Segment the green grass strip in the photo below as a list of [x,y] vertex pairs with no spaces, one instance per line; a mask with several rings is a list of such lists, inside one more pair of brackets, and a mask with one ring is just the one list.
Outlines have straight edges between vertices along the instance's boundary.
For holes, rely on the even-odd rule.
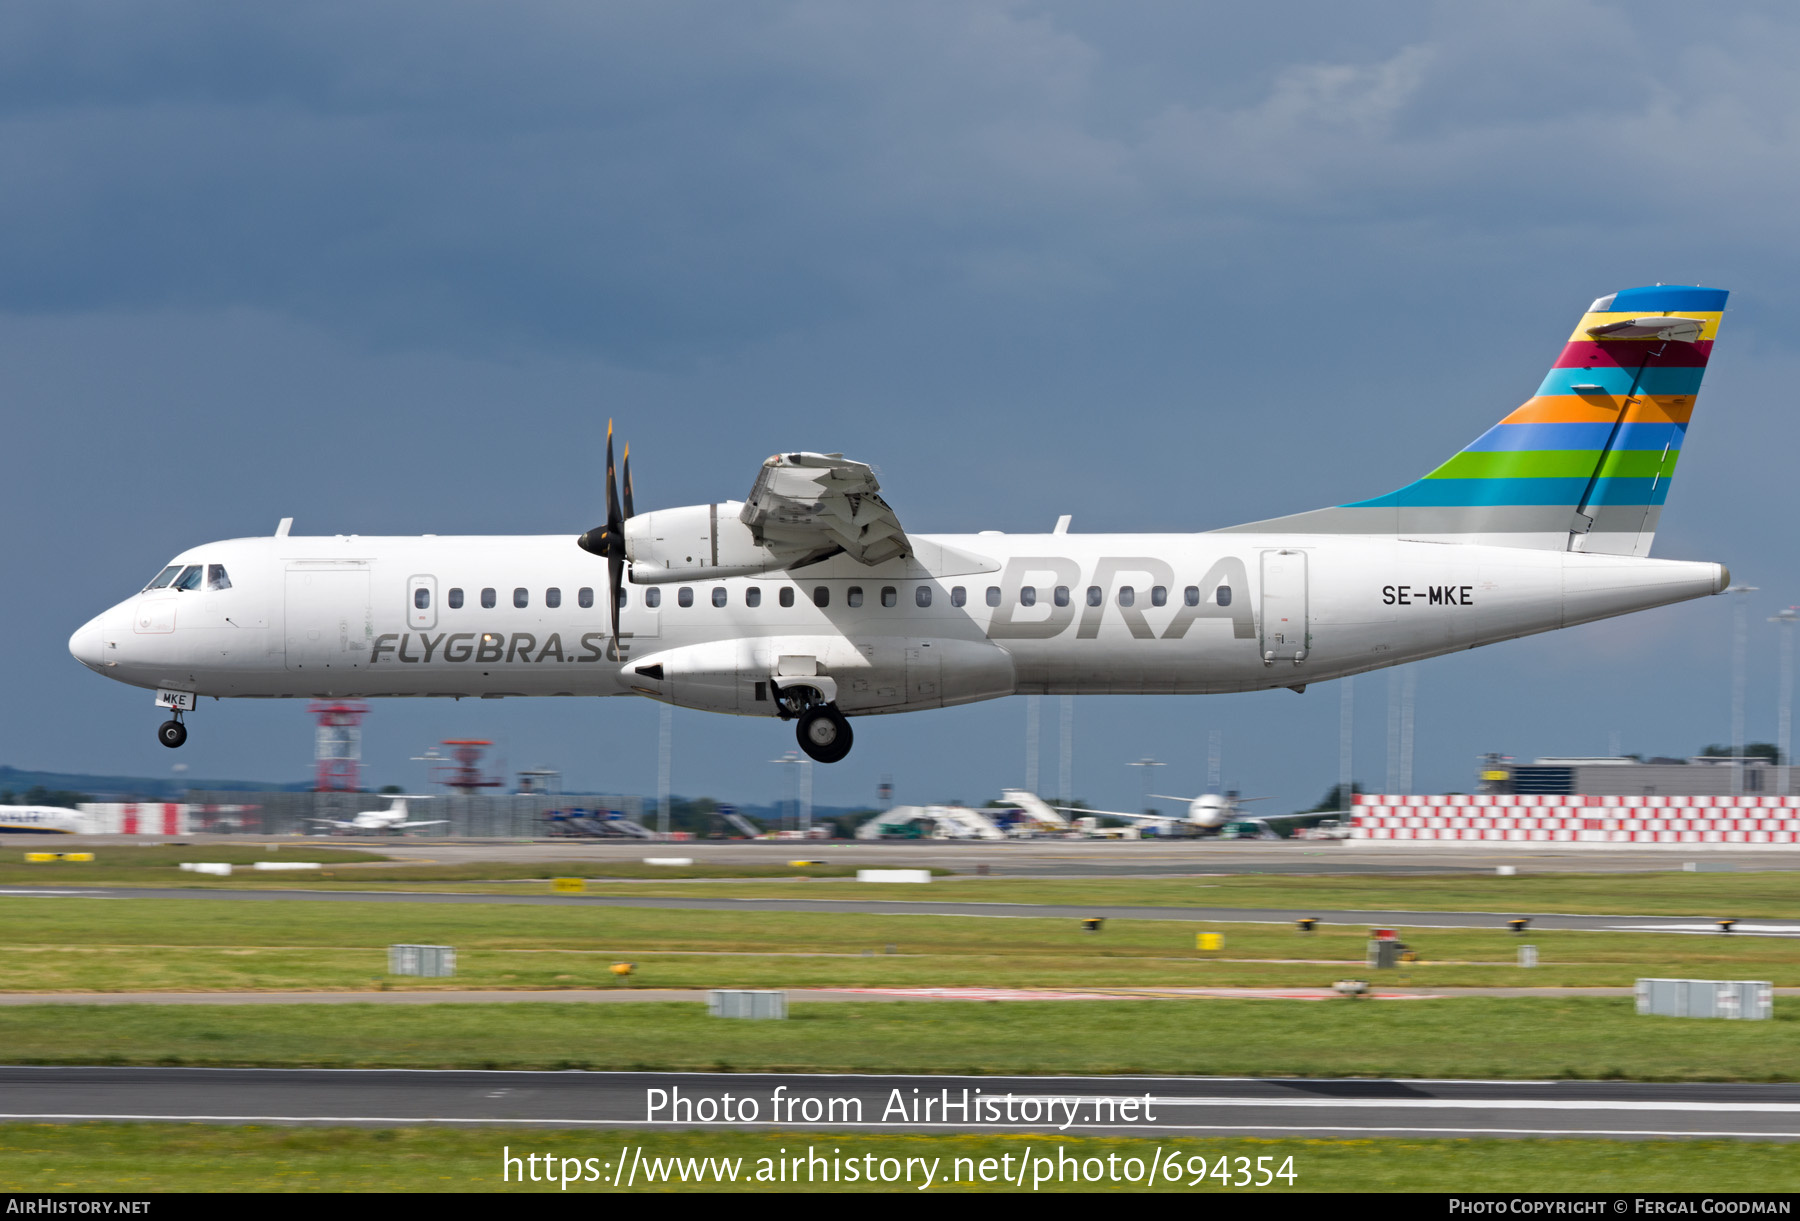
[[739,1022],[710,1018],[702,1003],[209,1006],[24,1006],[0,1008],[0,1045],[16,1064],[957,1073],[962,1074],[1123,1074],[1774,1081],[1800,1078],[1800,1019],[1781,1012],[1774,1021],[1744,1022],[1636,1016],[1630,998],[1575,998],[1462,998],[1415,1001],[1158,1000],[1144,1001],[795,1003],[787,1022]]
[[[566,1131],[527,1129],[284,1127],[90,1123],[0,1125],[0,1190],[15,1192],[406,1192],[825,1191],[990,1192],[1148,1190],[1202,1194],[1249,1192],[1792,1192],[1800,1189],[1800,1161],[1792,1144],[1723,1141],[1493,1140],[1408,1139],[1342,1140],[1187,1139],[773,1132]],[[1169,1168],[1171,1156],[1179,1182],[1143,1185],[1150,1161]],[[611,1183],[623,1150],[638,1179],[633,1187]],[[1024,1166],[1024,1187],[996,1180]],[[868,1172],[893,1174],[895,1182],[866,1183]],[[1259,1158],[1270,1182],[1256,1187]],[[529,1181],[548,1164],[552,1181]],[[848,1181],[846,1166],[857,1166],[857,1182]],[[1293,1181],[1272,1177],[1285,1166]],[[1135,1174],[1138,1182],[1105,1180]]]

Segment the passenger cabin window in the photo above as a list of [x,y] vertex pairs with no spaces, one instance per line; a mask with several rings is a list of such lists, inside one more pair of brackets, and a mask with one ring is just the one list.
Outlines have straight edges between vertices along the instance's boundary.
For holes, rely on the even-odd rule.
[[588,609],[594,605],[594,590],[590,587],[580,587],[578,591],[577,599],[579,608]]
[[682,607],[691,607],[693,604],[693,591],[691,587],[681,587],[678,591],[678,605]]
[[496,590],[490,586],[482,589],[480,597],[481,606],[486,609],[492,609],[497,605]]
[[915,595],[916,605],[922,608],[928,608],[932,602],[932,590],[930,586],[921,585],[916,588]]
[[847,591],[846,599],[847,605],[853,608],[861,607],[863,603],[863,589],[859,586],[850,586]]
[[520,587],[514,589],[513,598],[514,607],[522,609],[528,607],[529,603],[529,592],[526,588]]
[[958,608],[965,606],[967,600],[965,587],[959,586],[954,586],[951,592],[951,605]]
[[1070,589],[1066,586],[1056,586],[1053,595],[1053,604],[1058,607],[1067,607],[1070,603]]
[[201,584],[202,568],[198,565],[191,565],[183,568],[174,582],[173,587],[180,590],[189,591],[197,590]]
[[661,588],[653,587],[646,590],[644,601],[646,607],[654,609],[660,607],[661,597]]
[[168,565],[144,588],[147,590],[167,587],[181,570],[181,565]]
[[430,590],[425,587],[420,587],[414,590],[413,601],[415,608],[423,610],[430,607]]
[[545,592],[544,602],[547,608],[556,609],[560,607],[562,595],[559,587],[548,587]]
[[464,603],[464,591],[459,587],[452,587],[447,593],[447,603],[450,609],[461,609]]
[[1151,601],[1153,606],[1160,607],[1166,605],[1168,593],[1166,587],[1156,586],[1151,591]]
[[1217,605],[1222,607],[1229,606],[1232,600],[1232,589],[1227,585],[1221,585],[1216,589],[1215,596],[1215,600]]
[[728,598],[727,588],[723,587],[714,587],[711,593],[711,599],[712,605],[716,608],[723,608],[727,606]]
[[819,586],[814,588],[812,595],[815,606],[823,608],[828,606],[830,599],[828,587],[823,586]]
[[1186,606],[1193,607],[1200,605],[1200,592],[1198,588],[1194,586],[1189,586],[1184,589],[1184,602]]
[[778,600],[780,607],[793,607],[795,598],[793,587],[784,586],[779,590]]
[[755,586],[751,586],[745,590],[745,602],[746,606],[753,608],[760,606],[761,598],[761,589]]
[[1024,586],[1019,590],[1019,602],[1021,606],[1029,607],[1034,606],[1037,600],[1037,592],[1035,587]]
[[627,590],[622,587],[616,593],[616,604],[619,609],[625,609],[628,603],[628,597]]
[[1103,590],[1098,586],[1089,586],[1086,592],[1086,604],[1091,607],[1098,607],[1102,605],[1103,601]]
[[880,594],[881,606],[888,608],[893,608],[897,606],[897,589],[894,587],[883,587]]
[[220,591],[232,589],[232,584],[223,565],[212,564],[207,566],[207,575],[206,588],[210,591]]
[[1134,605],[1135,599],[1135,589],[1131,586],[1127,585],[1120,587],[1117,598],[1119,607],[1130,607]]
[[996,607],[1000,605],[1001,595],[1000,587],[991,586],[986,588],[985,598],[986,604],[990,607]]

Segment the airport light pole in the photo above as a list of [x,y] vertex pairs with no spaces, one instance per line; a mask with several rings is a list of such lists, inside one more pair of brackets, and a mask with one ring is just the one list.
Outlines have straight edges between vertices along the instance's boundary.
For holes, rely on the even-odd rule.
[[670,834],[671,799],[672,706],[666,703],[661,705],[659,744],[659,799],[658,830],[660,835],[666,838]]
[[1397,669],[1390,668],[1387,673],[1387,716],[1386,720],[1387,738],[1386,771],[1384,792],[1400,793],[1399,766],[1400,716],[1400,698],[1401,676]]
[[1732,778],[1732,796],[1741,796],[1743,788],[1743,770],[1742,761],[1745,745],[1745,715],[1744,708],[1747,660],[1747,603],[1743,595],[1759,591],[1757,586],[1733,585],[1724,592],[1741,595],[1735,602],[1733,657],[1732,757],[1730,762]]
[[1151,769],[1166,765],[1148,756],[1127,765],[1140,769],[1140,811],[1149,814],[1151,809],[1148,807]]
[[1777,795],[1784,797],[1790,795],[1790,766],[1791,720],[1793,685],[1793,630],[1796,623],[1800,623],[1800,608],[1789,606],[1769,620],[1777,625],[1780,639],[1779,698],[1778,709],[1778,752]]
[[1350,810],[1353,781],[1353,729],[1354,707],[1354,677],[1346,677],[1342,682],[1340,695],[1339,775],[1338,804],[1345,810]]
[[1410,794],[1414,784],[1414,736],[1417,669],[1409,665],[1403,676],[1402,701],[1400,719],[1401,734],[1400,743],[1400,793]]
[[1040,695],[1028,695],[1026,699],[1026,745],[1025,788],[1032,793],[1037,795],[1039,788]]
[[1063,804],[1072,804],[1075,797],[1073,786],[1073,723],[1074,705],[1072,696],[1064,694],[1061,698],[1061,723],[1059,765],[1059,798]]
[[789,770],[787,774],[789,798],[789,807],[796,826],[800,824],[800,797],[801,779],[800,768],[802,761],[798,752],[789,751],[784,756],[768,761],[777,764],[787,765]]

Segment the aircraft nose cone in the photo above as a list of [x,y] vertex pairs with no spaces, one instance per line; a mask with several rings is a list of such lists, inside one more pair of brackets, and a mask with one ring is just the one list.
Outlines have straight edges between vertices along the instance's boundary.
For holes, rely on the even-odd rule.
[[104,626],[106,614],[94,618],[77,630],[69,639],[69,648],[73,657],[82,664],[97,671],[102,671],[106,668],[108,648]]

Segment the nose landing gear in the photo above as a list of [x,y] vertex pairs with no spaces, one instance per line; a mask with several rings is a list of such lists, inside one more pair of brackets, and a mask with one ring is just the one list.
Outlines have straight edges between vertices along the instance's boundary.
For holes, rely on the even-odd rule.
[[173,719],[163,722],[157,730],[158,741],[167,748],[178,748],[184,744],[188,736],[188,731],[180,718],[182,713],[175,711]]

